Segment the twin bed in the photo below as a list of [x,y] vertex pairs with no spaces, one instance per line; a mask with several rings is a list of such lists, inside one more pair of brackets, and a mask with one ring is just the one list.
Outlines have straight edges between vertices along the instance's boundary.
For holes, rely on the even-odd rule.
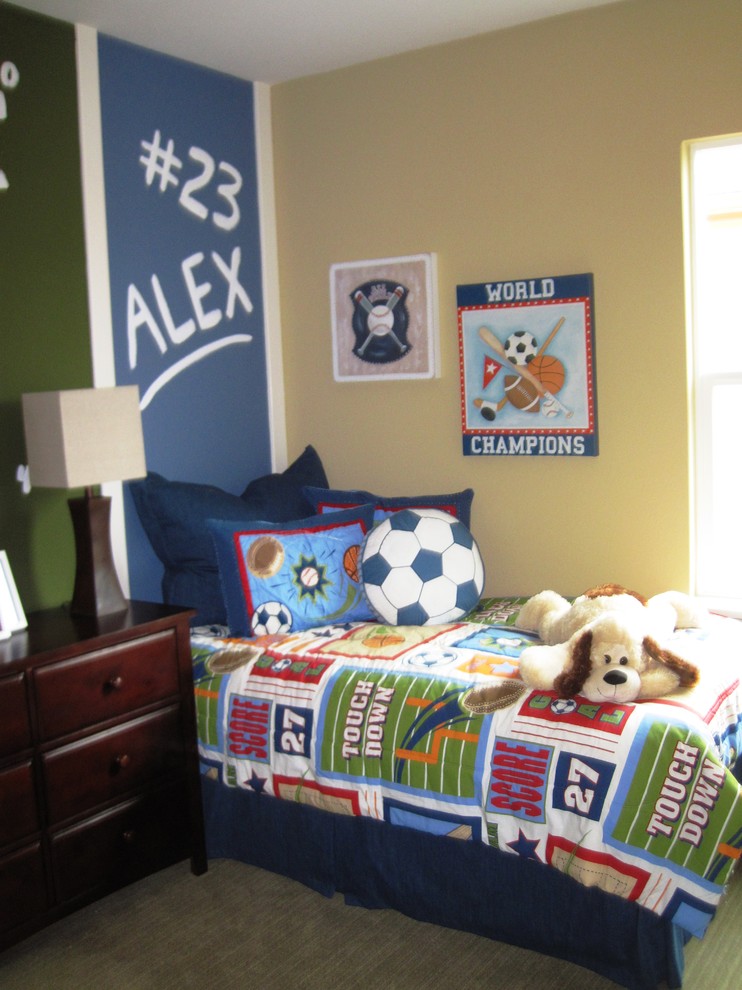
[[[415,918],[465,930],[570,960],[632,989],[682,984],[684,944],[710,924],[742,846],[742,791],[735,775],[742,717],[742,625],[715,615],[703,629],[677,630],[666,645],[695,663],[702,673],[696,687],[652,702],[600,705],[527,688],[518,677],[518,654],[536,638],[516,624],[523,598],[482,599],[467,614],[428,625],[389,625],[368,611],[356,558],[364,534],[392,511],[434,505],[469,523],[470,491],[429,498],[382,499],[372,494],[329,490],[315,452],[310,447],[287,472],[266,482],[284,519],[267,520],[267,504],[205,488],[147,478],[133,492],[140,518],[174,586],[174,564],[190,568],[191,604],[199,608],[192,646],[208,855],[234,858],[284,874],[328,895],[341,891],[352,904],[397,909]],[[201,560],[172,558],[177,526],[208,531]],[[168,563],[159,551],[168,542]]]

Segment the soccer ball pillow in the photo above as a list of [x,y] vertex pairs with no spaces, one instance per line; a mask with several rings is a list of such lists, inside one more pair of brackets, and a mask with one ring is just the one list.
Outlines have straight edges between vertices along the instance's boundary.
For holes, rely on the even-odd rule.
[[484,584],[484,568],[478,548],[467,527],[448,513],[435,509],[403,509],[376,525],[365,538],[360,555],[360,571],[363,590],[371,609],[383,623],[390,625],[426,625],[453,622],[465,615],[478,603]]

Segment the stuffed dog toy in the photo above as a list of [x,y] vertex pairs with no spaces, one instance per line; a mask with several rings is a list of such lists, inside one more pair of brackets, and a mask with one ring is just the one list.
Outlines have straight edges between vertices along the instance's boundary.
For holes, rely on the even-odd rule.
[[580,695],[593,702],[612,701],[620,703],[665,695],[677,689],[693,686],[698,681],[698,669],[685,659],[658,645],[677,628],[700,627],[708,614],[690,598],[678,592],[666,592],[648,599],[619,585],[603,585],[589,590],[571,603],[553,591],[544,591],[529,599],[519,613],[517,625],[537,633],[544,645],[528,646],[520,656],[520,676],[527,686],[542,690],[555,690],[563,699]]

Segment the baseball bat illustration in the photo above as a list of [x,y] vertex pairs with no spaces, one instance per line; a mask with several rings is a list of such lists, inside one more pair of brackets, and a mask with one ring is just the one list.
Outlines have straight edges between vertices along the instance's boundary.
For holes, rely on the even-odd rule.
[[[386,302],[384,304],[388,310],[392,310],[400,300],[404,294],[404,290],[401,285],[397,287]],[[373,312],[373,305],[360,289],[354,295],[354,300],[369,314]]]
[[367,313],[371,313],[373,309],[373,306],[361,290],[358,290],[354,295],[355,300]]
[[565,321],[565,317],[561,317],[555,325],[542,347],[537,351],[537,356],[544,354],[558,332],[561,328]]
[[401,299],[404,294],[404,290],[402,286],[398,285],[388,300],[386,304],[387,308],[391,311]]

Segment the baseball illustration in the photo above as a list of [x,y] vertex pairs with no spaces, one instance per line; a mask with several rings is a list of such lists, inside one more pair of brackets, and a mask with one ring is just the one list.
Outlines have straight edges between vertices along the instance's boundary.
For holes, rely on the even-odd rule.
[[305,588],[313,588],[317,586],[319,579],[319,574],[316,568],[312,566],[306,566],[301,569],[299,580],[301,585]]
[[368,316],[368,328],[370,333],[376,336],[382,336],[389,333],[393,329],[394,321],[394,317],[392,312],[387,305],[376,305],[372,309]]

